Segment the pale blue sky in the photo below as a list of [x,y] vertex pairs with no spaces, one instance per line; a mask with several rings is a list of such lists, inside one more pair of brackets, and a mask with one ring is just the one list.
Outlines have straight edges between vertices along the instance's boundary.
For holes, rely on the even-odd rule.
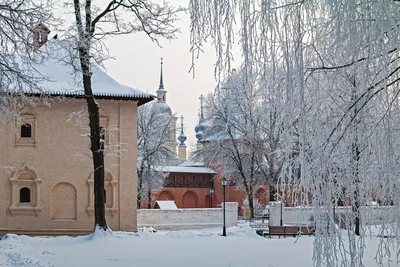
[[[144,33],[117,36],[106,40],[105,43],[113,59],[105,61],[106,72],[115,79],[122,84],[155,94],[159,84],[160,66],[160,58],[163,57],[164,61],[164,84],[167,91],[167,102],[178,117],[184,115],[185,133],[188,138],[186,142],[188,148],[196,143],[194,128],[198,121],[198,117],[200,102],[199,98],[201,94],[206,94],[214,89],[216,82],[214,78],[214,64],[216,61],[215,51],[211,44],[211,40],[209,40],[207,45],[203,49],[204,51],[196,62],[196,75],[193,79],[193,74],[188,72],[191,66],[191,58],[189,36],[190,38],[190,19],[188,14],[182,13],[179,16],[180,20],[176,22],[176,26],[180,29],[181,33],[177,33],[177,39],[173,41],[169,41],[160,39],[161,49],[157,44],[152,42]],[[73,17],[70,10],[59,8],[58,11],[67,24]],[[172,5],[187,7],[190,0],[165,0]],[[233,52],[236,60],[231,67],[239,67],[240,50],[236,46]],[[95,0],[96,6],[105,6],[110,0]],[[127,17],[128,13],[123,16]]]
[[[194,128],[198,120],[199,96],[211,91],[216,84],[214,77],[215,50],[210,45],[206,46],[204,52],[196,62],[196,74],[195,79],[189,71],[191,64],[191,58],[189,38],[189,30],[190,20],[188,14],[180,14],[181,20],[177,22],[177,26],[180,28],[181,32],[175,41],[171,41],[160,40],[161,48],[154,43],[143,33],[133,34],[126,36],[119,36],[106,41],[111,54],[116,59],[106,61],[107,72],[119,82],[154,94],[157,89],[159,84],[160,64],[160,58],[164,57],[164,82],[167,92],[167,102],[175,113],[179,116],[184,115],[185,132],[188,137],[186,145],[195,144]],[[171,4],[184,6],[188,5],[189,0],[169,0]]]

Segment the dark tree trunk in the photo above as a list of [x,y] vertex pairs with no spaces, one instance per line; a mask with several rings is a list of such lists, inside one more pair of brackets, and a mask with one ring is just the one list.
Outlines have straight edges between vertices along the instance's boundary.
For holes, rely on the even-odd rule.
[[[83,80],[86,94],[86,98],[88,110],[90,124],[91,142],[91,149],[93,158],[94,174],[94,200],[95,226],[98,226],[105,230],[107,229],[107,225],[105,215],[104,190],[104,152],[101,145],[100,140],[100,128],[99,107],[94,98],[91,92],[91,77],[84,74]],[[84,69],[84,73],[87,73]]]
[[254,201],[252,193],[248,194],[249,207],[250,211],[250,218],[254,218]]
[[88,110],[90,131],[91,149],[93,159],[94,175],[94,203],[95,225],[105,230],[108,228],[106,223],[105,212],[104,178],[104,155],[103,146],[100,142],[101,136],[100,128],[99,107],[93,95],[91,77],[92,74],[90,68],[90,45],[94,30],[94,25],[92,25],[91,12],[91,0],[86,0],[85,7],[85,29],[83,26],[81,15],[80,4],[79,0],[74,0],[75,17],[79,38],[78,49],[80,62],[83,78],[83,86]]
[[254,218],[254,205],[253,192],[254,194],[253,186],[251,186],[248,182],[247,178],[242,174],[243,180],[243,184],[246,191],[247,197],[248,198],[250,214],[250,218]]
[[[353,172],[353,176],[355,188],[354,195],[354,200],[352,204],[352,211],[354,215],[354,231],[355,235],[360,236],[361,221],[360,210],[360,186],[359,169],[360,151],[358,139],[359,120],[356,117],[358,113],[358,105],[355,105],[354,112],[354,119],[355,117],[354,123],[355,123],[354,127],[354,131],[353,133],[355,136],[354,140],[352,144]],[[353,78],[353,90],[352,101],[356,101],[357,95],[355,90],[356,86],[356,81],[355,77],[351,77]]]
[[275,187],[274,185],[269,185],[269,200],[271,201],[275,201],[275,196],[276,192]]
[[[355,235],[360,236],[360,227],[361,225],[360,216],[358,215],[356,215],[355,219]],[[356,214],[358,213],[359,214],[359,205],[356,205],[357,211],[356,209]]]
[[358,147],[357,143],[353,143],[353,152],[355,163],[356,164],[354,173],[355,177],[355,186],[354,199],[354,203],[352,203],[352,210],[355,216],[354,222],[355,226],[354,230],[356,235],[360,236],[361,221],[360,217],[360,202],[359,198],[360,198],[359,186],[360,182],[359,177],[358,167],[360,155],[359,147]]
[[143,181],[142,177],[143,171],[138,171],[137,177],[138,177],[137,195],[137,209],[140,209],[141,207],[142,193],[141,195],[142,189],[143,184],[142,179]]
[[152,192],[150,188],[147,193],[148,193],[148,198],[147,196],[148,200],[148,209],[151,209],[152,207],[151,198],[151,194]]
[[337,202],[337,206],[343,206],[345,205],[346,193],[346,188],[344,187],[343,186],[342,191],[339,198]]
[[137,209],[140,209],[141,207],[141,195],[138,191],[137,198]]

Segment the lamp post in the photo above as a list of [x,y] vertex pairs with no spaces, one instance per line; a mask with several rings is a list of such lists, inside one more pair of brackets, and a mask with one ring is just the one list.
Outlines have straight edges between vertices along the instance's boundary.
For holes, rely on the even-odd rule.
[[210,208],[214,207],[212,206],[212,202],[214,190],[214,188],[210,188]]
[[226,222],[225,213],[226,191],[227,179],[224,177],[221,182],[223,187],[223,232],[222,236],[226,236]]

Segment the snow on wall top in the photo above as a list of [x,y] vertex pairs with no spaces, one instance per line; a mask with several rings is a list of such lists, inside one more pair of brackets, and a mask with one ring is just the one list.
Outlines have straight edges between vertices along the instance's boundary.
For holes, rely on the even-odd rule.
[[178,209],[174,201],[156,201],[156,204],[157,202],[159,208],[162,209],[166,210],[167,209],[171,210],[172,209]]
[[[78,58],[74,54],[76,51],[71,52],[68,46],[68,42],[56,39],[52,39],[40,48],[40,52],[44,52],[45,60],[40,64],[31,69],[35,75],[40,75],[47,78],[39,84],[40,90],[34,90],[28,89],[23,93],[32,94],[40,94],[62,96],[84,96],[84,92],[80,73],[74,74],[74,69],[71,63],[72,59],[75,66],[79,66]],[[106,73],[94,64],[92,64],[92,86],[93,94],[99,98],[121,99],[132,100],[141,100],[142,104],[152,100],[156,97],[155,96],[137,89],[119,83]]]
[[217,173],[213,170],[209,168],[205,167],[196,167],[178,166],[164,166],[166,167],[161,167],[159,170],[163,172],[174,173],[197,173],[210,174],[214,174]]
[[177,166],[194,167],[204,167],[204,164],[200,162],[189,161],[185,161],[183,162]]

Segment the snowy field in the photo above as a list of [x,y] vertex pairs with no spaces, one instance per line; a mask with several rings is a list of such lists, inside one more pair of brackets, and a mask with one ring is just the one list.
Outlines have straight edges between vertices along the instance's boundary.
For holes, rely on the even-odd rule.
[[[276,267],[312,267],[312,247],[314,238],[306,236],[298,238],[264,238],[255,234],[253,229],[246,227],[230,227],[227,232],[227,237],[220,236],[220,229],[213,229],[178,231],[171,232],[167,231],[131,233],[123,232],[114,232],[108,235],[97,233],[93,235],[78,237],[33,237],[10,235],[5,236],[0,242],[0,266],[48,267],[53,266],[59,267],[68,266],[90,266],[103,267],[123,266],[152,267],[168,266],[181,267],[234,267],[253,266]],[[373,237],[367,241],[368,249],[365,257],[366,267],[375,267],[377,263],[373,260],[378,242],[377,237]],[[395,263],[390,266],[397,266]]]

